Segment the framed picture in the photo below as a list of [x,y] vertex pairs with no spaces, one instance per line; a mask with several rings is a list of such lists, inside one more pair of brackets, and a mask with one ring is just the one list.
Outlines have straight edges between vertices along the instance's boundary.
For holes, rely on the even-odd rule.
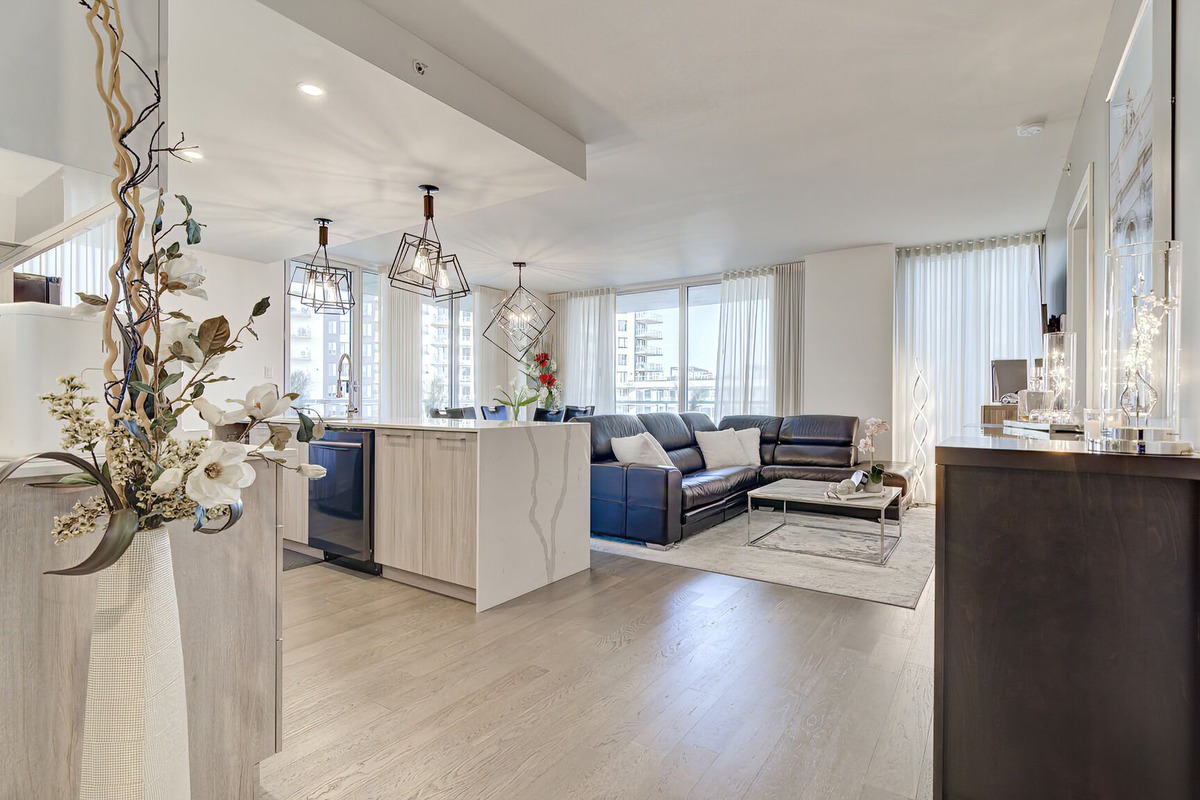
[[1173,238],[1172,145],[1173,111],[1173,0],[1143,0],[1117,69],[1107,98],[1109,110],[1109,159],[1107,168],[1109,241],[1111,247]]

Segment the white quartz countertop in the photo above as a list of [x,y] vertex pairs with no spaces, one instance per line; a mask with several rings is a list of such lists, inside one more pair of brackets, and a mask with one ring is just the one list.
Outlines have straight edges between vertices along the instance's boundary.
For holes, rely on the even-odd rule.
[[[367,428],[377,430],[418,430],[441,431],[452,430],[474,432],[481,432],[529,428],[556,427],[565,424],[579,424],[581,423],[542,422],[466,419],[402,418],[389,419],[356,417],[351,419],[341,418],[324,418],[328,428]],[[285,423],[296,424],[295,418],[286,418]]]

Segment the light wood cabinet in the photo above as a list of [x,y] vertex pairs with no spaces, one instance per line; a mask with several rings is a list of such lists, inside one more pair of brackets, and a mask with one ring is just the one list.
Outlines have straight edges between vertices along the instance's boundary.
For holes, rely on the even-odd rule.
[[[299,475],[293,470],[281,468],[279,479],[279,497],[280,519],[283,537],[287,540],[308,546],[308,536],[309,480]],[[289,446],[297,449],[299,465],[308,463],[308,444],[294,441]]]
[[475,434],[452,432],[422,432],[425,465],[423,498],[424,574],[430,577],[473,588],[476,584],[476,529],[478,444]]
[[397,431],[377,434],[375,445],[375,555],[377,563],[424,575],[422,521],[422,490],[423,480],[422,435],[417,431]]
[[476,583],[477,438],[473,433],[398,431],[377,434],[376,443],[375,478],[375,540],[376,560],[383,565],[463,587],[474,588]]

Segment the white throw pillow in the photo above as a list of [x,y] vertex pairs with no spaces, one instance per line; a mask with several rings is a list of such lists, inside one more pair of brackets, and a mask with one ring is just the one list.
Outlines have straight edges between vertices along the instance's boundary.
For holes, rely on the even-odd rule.
[[709,432],[697,431],[695,436],[704,458],[706,469],[712,469],[749,465],[747,455],[742,443],[735,431],[731,429]]
[[744,450],[747,459],[745,463],[750,466],[762,466],[760,446],[761,431],[758,427],[752,427],[735,431],[736,435]]
[[613,438],[610,443],[617,461],[622,464],[636,464],[658,466],[674,466],[659,443],[648,433],[644,432],[633,436]]
[[653,460],[646,462],[655,465],[670,467],[674,466],[673,462],[660,443],[648,432],[640,434],[645,440],[647,449]]

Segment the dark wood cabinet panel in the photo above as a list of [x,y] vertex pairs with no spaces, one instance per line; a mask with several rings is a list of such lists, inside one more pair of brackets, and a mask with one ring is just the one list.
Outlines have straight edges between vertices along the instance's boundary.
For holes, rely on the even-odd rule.
[[1200,481],[1179,477],[1146,477],[1110,469],[1090,471],[1087,463],[1107,456],[1064,454],[1074,468],[1021,469],[1017,458],[999,464],[983,455],[976,466],[961,452],[952,455],[939,448],[936,595],[935,715],[935,796],[951,800],[1004,800],[1024,798],[1176,800],[1197,797],[1198,642],[1197,621],[1200,508]]

